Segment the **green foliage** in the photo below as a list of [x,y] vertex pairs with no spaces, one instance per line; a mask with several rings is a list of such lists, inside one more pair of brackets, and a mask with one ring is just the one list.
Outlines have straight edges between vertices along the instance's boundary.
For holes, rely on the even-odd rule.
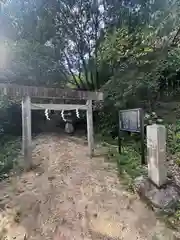
[[25,85],[40,85],[49,86],[47,85],[53,86],[64,85],[65,81],[64,72],[66,72],[58,62],[56,62],[56,58],[55,53],[53,48],[43,45],[38,42],[34,42],[32,43],[26,40],[20,40],[17,42],[12,41],[8,39],[3,38],[0,42],[0,48],[2,53],[2,57],[0,69],[0,80],[4,82],[11,82],[20,84]]
[[4,136],[5,134],[9,134],[18,136],[21,135],[21,129],[22,125],[21,124],[22,120],[21,115],[21,108],[19,102],[20,101],[12,100],[11,100],[4,96],[1,96],[0,101],[0,138]]
[[[0,139],[6,135],[6,134],[14,136],[21,136],[22,134],[22,120],[21,107],[21,103],[20,99],[14,100],[16,99],[10,99],[5,96],[1,96],[0,99]],[[39,127],[40,123],[42,123],[44,119],[44,112],[42,111],[32,111],[32,133],[37,133],[40,131]]]
[[[111,121],[114,117],[114,113],[120,109],[141,107],[145,106],[148,112],[153,112],[156,102],[160,100],[163,101],[164,97],[167,96],[177,95],[180,89],[179,80],[179,63],[178,32],[175,25],[178,21],[178,17],[180,12],[179,6],[177,0],[172,3],[167,1],[163,2],[158,1],[140,1],[139,10],[134,14],[127,14],[126,17],[130,17],[129,21],[124,21],[123,25],[118,26],[108,29],[105,34],[103,41],[101,41],[98,53],[98,61],[99,69],[102,69],[102,66],[106,66],[105,71],[108,78],[102,89],[105,93],[105,106],[108,106],[108,117],[107,122],[110,124],[103,124],[108,127],[104,131],[108,130],[111,124],[113,129],[117,128],[117,121]],[[171,10],[175,14],[171,16]],[[106,114],[106,109],[104,111]]]
[[[59,85],[64,81],[69,82],[79,88],[86,89],[96,89],[103,85],[107,81],[111,79],[113,84],[110,88],[117,85],[117,91],[111,91],[118,96],[115,100],[119,105],[124,96],[130,98],[135,91],[131,91],[135,88],[151,91],[154,90],[156,80],[161,74],[164,63],[158,62],[157,57],[152,54],[157,46],[163,45],[164,41],[164,37],[168,38],[178,24],[179,12],[177,1],[163,1],[158,0],[152,1],[148,0],[144,1],[139,0],[131,1],[112,1],[108,0],[102,1],[87,0],[83,1],[65,0],[62,1],[56,0],[51,3],[46,0],[33,1],[27,0],[26,2],[19,0],[15,1],[8,1],[3,6],[0,20],[2,24],[0,35],[12,41],[9,56],[14,55],[14,58],[10,57],[13,64],[8,65],[8,73],[2,74],[1,78],[12,81],[16,80],[19,83],[26,81],[25,83],[34,84]],[[124,72],[124,66],[128,68],[129,74]],[[153,70],[152,63],[155,69]]]
[[113,109],[112,107],[111,109],[107,107],[108,108],[105,108],[101,111],[98,114],[96,121],[98,121],[98,129],[97,129],[102,135],[107,136],[112,136],[114,134],[116,136],[117,136],[118,130],[118,113],[115,108]]
[[167,140],[168,140],[167,144],[168,152],[174,155],[175,153],[177,157],[179,156],[180,158],[180,122],[179,120],[174,124],[172,124],[167,126],[168,132]]
[[123,152],[121,155],[114,149],[113,148],[109,149],[109,156],[110,160],[111,158],[117,161],[119,172],[121,175],[125,174],[129,175],[132,179],[134,179],[139,176],[146,173],[146,171],[141,164],[141,158],[140,153],[136,152],[131,146],[127,146],[123,148]]
[[166,222],[167,226],[179,232],[180,228],[179,230],[180,222],[180,202],[175,203],[172,207],[171,210],[167,212],[168,211],[163,211],[160,213],[160,217],[162,218],[162,216],[165,222]]
[[9,170],[10,172],[16,163],[17,156],[20,152],[21,140],[18,136],[21,135],[22,130],[21,119],[21,110],[20,106],[19,101],[11,100],[4,96],[1,96],[0,101],[0,150],[1,148],[0,155],[0,179],[2,179],[8,176]]
[[[148,54],[148,53],[153,52],[153,47],[151,46],[152,40],[152,35],[153,33],[151,29],[142,29],[144,30],[143,32],[140,28],[135,31],[136,32],[130,33],[127,27],[123,27],[125,28],[116,29],[112,34],[111,32],[106,35],[103,44],[101,45],[100,52],[100,56],[102,61],[104,61],[108,62],[110,66],[116,67],[116,64],[118,69],[120,70],[122,62],[124,65],[126,61],[131,61],[133,62],[137,60],[135,59]],[[136,63],[140,65],[140,62]]]
[[8,176],[8,174],[17,163],[17,157],[20,151],[21,141],[21,139],[19,138],[6,135],[2,138],[1,136],[0,142],[0,146],[1,150],[0,155],[0,179],[2,179]]
[[160,58],[165,57],[161,52],[155,48],[154,33],[151,28],[147,28],[139,29],[139,28],[132,33],[129,33],[127,28],[123,29],[118,29],[113,33],[108,34],[105,40],[102,44],[100,51],[100,62],[107,62],[109,66],[112,70],[112,76],[105,86],[104,86],[103,90],[107,92],[108,100],[114,101],[115,105],[118,107],[126,106],[127,102],[136,104],[139,100],[149,100],[153,101],[155,96],[158,91],[159,80],[163,70],[164,70],[167,62]]
[[180,209],[175,212],[175,216],[176,220],[180,221]]
[[[20,101],[18,100],[12,100],[4,96],[1,96],[0,101],[0,147],[1,151],[0,152],[0,179],[4,178],[4,177],[8,176],[9,171],[17,164],[17,155],[19,154],[21,145],[22,125],[21,108]],[[38,124],[42,119],[42,117],[40,113],[33,113],[32,116],[32,131],[33,133],[37,133],[38,129]]]

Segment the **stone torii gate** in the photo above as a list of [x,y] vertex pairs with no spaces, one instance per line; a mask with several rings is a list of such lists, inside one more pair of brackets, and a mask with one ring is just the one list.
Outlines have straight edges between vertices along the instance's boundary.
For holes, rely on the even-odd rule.
[[[27,170],[32,167],[32,148],[31,125],[31,110],[41,110],[45,109],[54,110],[69,110],[80,109],[86,111],[87,121],[87,130],[88,140],[89,154],[92,158],[94,151],[94,145],[93,122],[93,118],[92,101],[94,100],[99,101],[103,100],[103,93],[99,92],[79,91],[74,90],[70,89],[50,88],[39,87],[31,86],[24,86],[12,84],[0,84],[0,95],[6,95],[10,97],[22,98],[22,148],[25,162],[25,166]],[[34,98],[45,99],[51,99],[55,100],[59,99],[82,100],[86,100],[86,105],[76,104],[54,104],[50,103],[46,104],[34,103],[32,102]]]

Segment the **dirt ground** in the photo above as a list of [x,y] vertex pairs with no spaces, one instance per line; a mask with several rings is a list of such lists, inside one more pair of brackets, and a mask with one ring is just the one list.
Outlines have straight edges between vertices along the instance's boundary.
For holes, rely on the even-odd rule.
[[69,137],[63,137],[51,135],[43,135],[34,140],[33,162],[37,166],[31,172],[23,173],[18,176],[14,176],[0,184],[0,239],[35,240],[88,240],[92,239],[96,240],[103,239],[110,240],[121,239],[125,240],[166,239],[170,240],[173,239],[171,230],[167,229],[164,225],[157,220],[153,212],[148,209],[145,204],[140,201],[137,196],[125,191],[121,183],[118,178],[115,165],[105,162],[102,156],[91,159],[87,156],[88,150],[87,146],[80,140],[76,140]]

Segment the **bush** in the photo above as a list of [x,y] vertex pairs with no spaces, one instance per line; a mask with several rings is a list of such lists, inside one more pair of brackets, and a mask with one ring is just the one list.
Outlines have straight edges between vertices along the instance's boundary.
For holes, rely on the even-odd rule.
[[19,153],[21,145],[21,139],[19,138],[6,135],[7,136],[2,137],[0,143],[1,152],[0,153],[0,179],[2,179],[8,176],[9,171],[12,169],[17,162],[17,157]]
[[[9,99],[5,96],[1,96],[0,101],[0,156],[0,179],[6,177],[8,173],[13,167],[16,162],[17,155],[19,154],[21,144],[22,126],[21,105],[19,100],[13,100]],[[32,112],[32,132],[35,133],[39,132],[38,123],[38,121],[40,121],[45,118],[44,117],[44,113],[43,113],[39,111],[34,111],[36,112]]]
[[[22,118],[21,101],[12,99],[14,100],[9,99],[5,96],[2,96],[0,99],[0,138],[6,134],[14,136],[21,136],[22,134]],[[32,111],[31,115],[32,117],[32,133],[37,133],[41,132],[41,129],[39,128],[40,124],[37,123],[43,123],[41,122],[45,119],[44,112],[45,111]]]
[[109,158],[114,158],[117,162],[120,175],[121,174],[125,173],[129,175],[132,179],[134,179],[139,176],[143,174],[145,174],[145,170],[143,166],[141,164],[141,157],[140,153],[136,152],[133,148],[134,147],[127,146],[123,148],[123,152],[124,153],[120,154],[116,151],[113,149],[109,149]]
[[106,107],[100,111],[96,117],[97,127],[98,132],[99,132],[103,135],[110,136],[114,137],[114,138],[118,136],[118,111],[114,108],[116,107],[110,106],[112,107]]
[[21,135],[22,130],[22,126],[21,121],[22,123],[21,116],[21,108],[19,102],[15,100],[11,100],[4,96],[0,98],[0,137],[4,136],[5,134],[17,136]]
[[169,153],[174,155],[175,154],[180,154],[180,120],[179,120],[174,124],[168,125],[167,128],[167,148]]

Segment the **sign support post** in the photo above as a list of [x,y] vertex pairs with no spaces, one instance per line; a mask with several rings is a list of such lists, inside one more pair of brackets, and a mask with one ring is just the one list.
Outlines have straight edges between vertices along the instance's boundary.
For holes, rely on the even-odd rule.
[[119,154],[123,153],[122,152],[121,147],[122,149],[122,142],[121,135],[121,131],[119,129],[118,134],[118,146]]
[[141,137],[141,161],[142,165],[145,165],[146,161],[145,160],[145,153],[144,138],[144,113],[142,109],[140,109],[140,119],[141,133],[140,131]]
[[121,128],[121,123],[122,119],[121,118],[121,114],[119,114],[119,123],[120,127],[119,125],[118,138],[118,146],[119,154],[122,154],[122,131],[120,130]]
[[145,160],[144,141],[144,114],[142,109],[132,109],[128,110],[123,110],[119,111],[119,127],[118,138],[119,154],[123,153],[122,152],[122,133],[123,131],[135,133],[140,133],[141,137],[141,161],[142,165],[145,164]]

